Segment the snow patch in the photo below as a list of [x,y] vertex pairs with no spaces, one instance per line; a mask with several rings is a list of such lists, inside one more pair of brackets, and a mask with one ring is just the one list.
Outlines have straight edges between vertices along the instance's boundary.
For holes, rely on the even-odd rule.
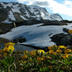
[[16,21],[15,17],[14,16],[12,11],[9,11],[9,16],[8,14],[9,19],[13,20],[11,21]]
[[17,13],[21,13],[19,9],[21,9],[17,6],[19,5],[13,5],[12,11]]
[[24,16],[20,15],[21,18],[25,20],[29,20],[24,17]]

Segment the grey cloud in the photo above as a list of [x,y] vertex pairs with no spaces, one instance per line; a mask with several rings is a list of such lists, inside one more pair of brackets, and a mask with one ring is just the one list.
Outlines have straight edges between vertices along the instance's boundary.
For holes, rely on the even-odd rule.
[[34,4],[33,5],[45,6],[49,5],[48,4],[48,2],[46,1],[44,2],[36,1],[32,3]]

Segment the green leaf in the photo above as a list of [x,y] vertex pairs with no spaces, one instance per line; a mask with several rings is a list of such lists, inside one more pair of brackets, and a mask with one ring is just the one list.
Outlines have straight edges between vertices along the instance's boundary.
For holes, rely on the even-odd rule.
[[10,56],[7,56],[9,57],[6,57],[2,60],[0,60],[0,63],[4,65],[6,67],[7,67],[14,62],[14,57]]
[[47,67],[42,67],[44,68],[40,68],[40,72],[44,72],[49,71],[49,68]]

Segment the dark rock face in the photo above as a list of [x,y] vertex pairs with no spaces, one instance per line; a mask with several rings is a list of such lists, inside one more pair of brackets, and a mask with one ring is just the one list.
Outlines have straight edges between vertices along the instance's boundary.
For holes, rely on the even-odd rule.
[[13,24],[6,24],[0,23],[0,34],[4,34],[4,33],[8,32],[14,27]]
[[68,25],[65,23],[60,21],[54,20],[56,21],[44,20],[43,23],[44,23],[43,26],[50,25]]
[[4,21],[8,16],[8,10],[4,8],[1,8],[0,11],[0,22]]
[[67,45],[65,46],[69,45],[72,45],[72,35],[68,34],[59,33],[61,34],[57,34],[51,37],[52,41],[56,43],[58,45]]

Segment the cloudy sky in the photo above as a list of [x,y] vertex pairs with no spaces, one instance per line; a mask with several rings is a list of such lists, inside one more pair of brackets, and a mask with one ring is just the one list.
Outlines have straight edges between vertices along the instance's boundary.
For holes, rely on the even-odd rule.
[[63,18],[64,19],[72,20],[72,0],[0,0],[2,3],[2,1],[6,2],[15,1],[13,2],[17,1],[17,2],[26,4],[31,5],[37,5],[43,7],[45,7],[48,11],[50,13],[56,13],[60,14]]

